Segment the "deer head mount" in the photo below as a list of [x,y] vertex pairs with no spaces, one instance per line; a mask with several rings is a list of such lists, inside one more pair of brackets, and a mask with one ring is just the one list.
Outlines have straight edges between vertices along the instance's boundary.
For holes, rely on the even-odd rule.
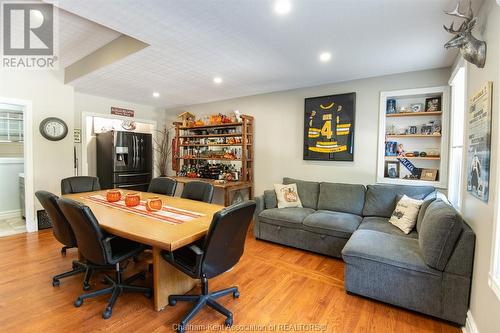
[[445,14],[465,20],[456,31],[454,27],[454,21],[449,27],[443,26],[446,31],[455,35],[453,38],[444,45],[446,49],[453,48],[459,48],[460,51],[465,60],[476,65],[477,67],[482,68],[484,67],[486,59],[486,42],[476,39],[472,34],[472,30],[477,22],[477,18],[473,14],[471,2],[469,0],[469,7],[467,13],[465,14],[460,13],[459,9],[460,3],[457,3],[456,7],[453,11],[445,12]]

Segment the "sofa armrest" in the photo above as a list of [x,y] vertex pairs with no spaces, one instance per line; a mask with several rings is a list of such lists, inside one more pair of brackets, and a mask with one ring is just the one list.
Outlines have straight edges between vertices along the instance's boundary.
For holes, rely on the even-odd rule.
[[254,213],[254,217],[253,232],[255,237],[259,239],[260,233],[260,228],[259,221],[258,217],[261,212],[266,209],[265,204],[264,195],[262,195],[254,198],[254,199],[256,203],[256,208]]
[[464,227],[461,234],[456,242],[455,247],[446,265],[444,270],[445,272],[471,278],[473,269],[475,246],[475,235],[473,231],[468,224],[464,221]]
[[277,208],[277,199],[275,190],[265,190],[263,195],[264,199],[264,205],[265,209]]

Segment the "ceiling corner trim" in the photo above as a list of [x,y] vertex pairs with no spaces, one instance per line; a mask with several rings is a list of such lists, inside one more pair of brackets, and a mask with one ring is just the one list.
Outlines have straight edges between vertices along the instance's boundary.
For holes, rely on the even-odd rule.
[[93,52],[65,68],[65,79],[64,77],[65,85],[79,78],[88,74],[122,59],[149,46],[148,44],[129,36],[125,35],[122,35]]

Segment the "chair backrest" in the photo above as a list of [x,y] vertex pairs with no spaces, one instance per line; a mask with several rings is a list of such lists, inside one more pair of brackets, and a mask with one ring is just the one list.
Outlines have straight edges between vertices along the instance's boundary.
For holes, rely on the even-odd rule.
[[66,246],[71,247],[77,247],[77,242],[74,233],[69,223],[65,217],[58,204],[58,197],[54,194],[47,191],[37,191],[35,195],[46,212],[51,221],[53,233],[56,239],[61,243]]
[[176,189],[177,185],[177,181],[174,179],[167,177],[156,177],[158,178],[153,178],[150,183],[148,190],[148,192],[154,193],[171,196],[174,196]]
[[101,229],[97,220],[89,207],[73,200],[65,198],[61,198],[58,202],[61,209],[73,230],[78,244],[78,248],[84,258],[95,264],[102,265],[106,265],[108,262],[108,257],[106,253],[106,248],[103,242],[105,235]]
[[185,184],[182,192],[181,197],[182,198],[205,202],[210,203],[212,202],[213,194],[213,185],[209,183],[200,181],[193,181]]
[[89,176],[77,176],[73,177],[66,178],[61,180],[61,193],[64,194],[80,193],[85,192],[97,191],[101,189],[98,178]]
[[212,221],[204,241],[204,254],[201,271],[207,278],[211,278],[220,274],[232,268],[239,260],[243,254],[246,235],[256,207],[255,201],[246,201],[223,209],[215,214]]

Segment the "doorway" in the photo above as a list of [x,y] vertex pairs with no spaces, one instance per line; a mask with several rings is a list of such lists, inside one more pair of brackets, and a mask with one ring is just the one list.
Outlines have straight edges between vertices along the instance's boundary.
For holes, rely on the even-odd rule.
[[0,237],[24,232],[37,230],[37,225],[34,214],[33,174],[32,127],[32,110],[30,101],[9,99],[0,97],[0,177],[2,185],[2,190],[0,194]]

